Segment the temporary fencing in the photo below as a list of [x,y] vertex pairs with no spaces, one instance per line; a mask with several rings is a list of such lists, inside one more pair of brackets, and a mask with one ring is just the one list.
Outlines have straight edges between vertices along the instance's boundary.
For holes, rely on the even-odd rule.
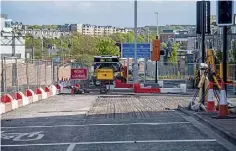
[[58,81],[63,75],[59,74],[61,73],[65,70],[64,65],[60,64],[56,64],[54,63],[50,60],[42,60],[20,59],[2,59],[1,64],[0,70],[1,72],[1,94],[9,94],[13,96],[17,92],[24,92],[29,89],[34,90],[37,88],[41,87],[43,88],[49,85],[57,83]]
[[[195,66],[196,68],[197,64],[190,63],[186,64],[179,64],[175,65],[171,63],[159,62],[158,65],[158,71],[159,79],[185,79],[189,77],[190,76],[194,76],[195,70]],[[147,62],[146,71],[147,80],[149,79],[153,80],[154,76],[155,78],[156,67],[156,63],[154,62]]]

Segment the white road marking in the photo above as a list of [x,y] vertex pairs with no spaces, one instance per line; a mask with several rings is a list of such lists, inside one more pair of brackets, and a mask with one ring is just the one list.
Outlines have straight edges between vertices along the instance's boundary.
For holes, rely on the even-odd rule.
[[70,144],[66,151],[73,151],[73,150],[76,145],[77,144],[73,143],[71,144]]
[[39,140],[43,138],[44,134],[40,134],[44,131],[42,131],[38,132],[24,133],[8,133],[2,132],[1,135],[1,139],[5,139],[7,140],[12,139],[14,141],[32,141]]
[[79,125],[59,125],[43,126],[27,126],[11,127],[0,127],[3,129],[14,129],[29,128],[43,128],[58,127],[78,127],[93,126],[121,126],[136,125],[165,125],[180,124],[190,124],[190,122],[165,122],[163,123],[128,123],[112,124],[95,124]]
[[216,139],[195,139],[191,140],[187,139],[189,140],[150,140],[134,141],[109,141],[93,142],[77,142],[61,143],[52,143],[36,144],[21,144],[7,145],[3,145],[0,147],[15,147],[32,146],[47,146],[64,145],[70,145],[67,150],[73,147],[75,146],[73,145],[83,145],[100,144],[123,144],[140,143],[174,143],[191,142],[216,142]]

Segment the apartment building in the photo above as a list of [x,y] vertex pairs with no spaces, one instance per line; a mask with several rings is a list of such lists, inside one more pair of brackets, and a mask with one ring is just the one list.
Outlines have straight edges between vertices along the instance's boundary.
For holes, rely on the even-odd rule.
[[110,35],[114,33],[116,33],[116,28],[111,26],[105,26],[104,29],[104,35],[106,36]]
[[98,37],[99,36],[103,36],[105,31],[105,27],[101,26],[95,26],[94,29],[94,36]]
[[84,24],[83,27],[83,29],[82,34],[85,35],[94,36],[95,34],[94,35],[95,31],[95,28],[96,26],[88,24]]
[[83,31],[83,24],[72,24],[70,25],[71,27],[70,26],[71,32],[75,32],[82,33]]
[[116,33],[128,33],[130,30],[131,29],[123,28],[117,28],[116,31]]
[[127,33],[132,30],[131,29],[125,28],[118,28],[111,26],[101,26],[86,24],[67,24],[63,25],[58,25],[59,31],[63,31],[68,32],[66,31],[76,32],[80,33],[84,35],[97,36],[107,36],[116,33]]

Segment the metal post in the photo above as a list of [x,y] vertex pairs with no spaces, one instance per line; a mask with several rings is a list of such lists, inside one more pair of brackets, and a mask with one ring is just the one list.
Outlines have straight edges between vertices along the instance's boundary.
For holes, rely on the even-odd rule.
[[4,78],[5,84],[4,85],[5,89],[4,87],[4,92],[6,95],[7,89],[7,79],[6,75],[7,77],[6,73],[7,75],[6,62],[6,58],[4,57],[3,56],[5,69],[4,72],[5,72],[4,74]]
[[[206,28],[205,21],[205,16],[206,12],[205,5],[205,0],[203,0],[202,5],[202,63],[205,63],[205,26]],[[206,103],[205,102],[205,95],[204,97],[205,93],[205,82],[203,83],[202,92],[202,97],[203,95],[202,100],[202,104]]]
[[58,83],[60,79],[59,78],[59,64],[57,64],[57,81]]
[[[158,83],[159,77],[159,66],[158,68],[159,65],[157,60],[155,66],[155,72],[156,70],[155,75],[155,83]],[[158,31],[159,33],[158,28],[158,14],[160,13],[155,12],[155,13],[157,16],[157,29],[156,33],[157,31],[156,35],[156,39],[158,39]]]
[[47,61],[45,59],[44,63],[45,61],[45,86],[47,86]]
[[129,58],[127,58],[127,79],[126,83],[129,83]]
[[32,49],[32,62],[33,64],[34,56],[34,42],[33,37],[31,37]]
[[16,92],[20,91],[19,90],[19,86],[18,73],[18,69],[17,62],[17,58],[15,58],[16,70],[16,80],[15,78],[16,82]]
[[4,59],[3,58],[5,57],[2,57],[1,60],[2,65],[0,66],[2,66],[1,77],[1,92],[2,92],[6,91],[4,89],[4,84],[5,86],[4,81],[4,69],[5,71],[4,64]]
[[15,48],[15,33],[16,32],[12,31],[12,56],[15,56],[16,55]]
[[[228,56],[227,47],[227,26],[224,26],[223,29],[223,54],[222,58],[223,68],[223,81],[226,82],[227,82],[227,60]],[[225,90],[227,95],[227,85],[225,85]]]
[[62,53],[62,54],[63,66],[64,64],[64,51],[62,45],[62,40],[60,38],[60,45]]
[[[145,58],[144,61],[144,83],[146,83],[146,72],[147,68],[146,70],[147,66],[147,60],[149,59]],[[147,40],[148,44],[150,40],[149,37],[150,39],[149,34],[149,26],[147,29]]]
[[51,76],[52,84],[56,83],[55,82],[54,73],[54,69],[53,58],[51,61]]
[[137,55],[137,40],[136,42],[137,38],[137,0],[135,0],[134,3],[134,33],[135,31],[134,36],[134,78],[133,83],[135,83],[133,84],[138,83],[138,70]]
[[44,49],[43,44],[43,37],[41,37],[41,59],[43,60],[44,57],[43,54]]
[[28,60],[26,58],[26,75],[27,85],[27,89],[29,89],[29,80],[28,67]]

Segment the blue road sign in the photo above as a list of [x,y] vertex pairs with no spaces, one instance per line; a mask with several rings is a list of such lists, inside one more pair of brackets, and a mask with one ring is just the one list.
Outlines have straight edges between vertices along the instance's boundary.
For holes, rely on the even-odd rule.
[[[150,58],[151,56],[151,44],[149,43],[137,43],[137,58]],[[125,43],[123,44],[122,45],[122,58],[134,58],[134,43]]]

